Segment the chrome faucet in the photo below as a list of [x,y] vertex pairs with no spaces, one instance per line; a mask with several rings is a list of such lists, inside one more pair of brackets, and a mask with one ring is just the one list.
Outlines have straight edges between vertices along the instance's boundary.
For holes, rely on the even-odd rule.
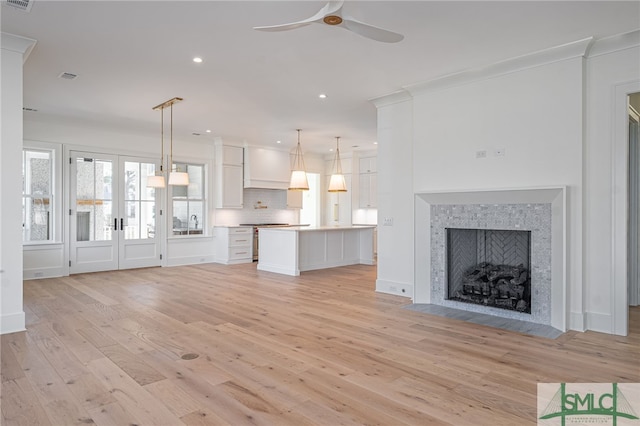
[[197,215],[194,214],[189,218],[195,221],[195,228],[193,229],[198,229],[198,220]]

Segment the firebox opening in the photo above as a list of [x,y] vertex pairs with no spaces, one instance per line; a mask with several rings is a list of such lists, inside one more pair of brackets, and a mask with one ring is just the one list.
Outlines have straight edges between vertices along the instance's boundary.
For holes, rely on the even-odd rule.
[[531,314],[531,231],[510,230],[446,228],[447,276],[447,299],[462,302],[516,311]]

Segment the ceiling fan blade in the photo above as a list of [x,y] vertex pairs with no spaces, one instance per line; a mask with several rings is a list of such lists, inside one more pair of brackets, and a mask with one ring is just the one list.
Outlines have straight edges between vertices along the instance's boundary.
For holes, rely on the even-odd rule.
[[325,16],[339,13],[343,5],[344,1],[330,1],[315,14],[307,19],[291,23],[268,26],[253,27],[254,30],[277,32],[278,31],[285,31],[295,29],[309,25],[315,22],[320,22]]
[[350,17],[343,16],[343,21],[341,26],[364,37],[378,41],[388,43],[394,43],[399,42],[404,39],[403,35],[368,24],[356,20]]

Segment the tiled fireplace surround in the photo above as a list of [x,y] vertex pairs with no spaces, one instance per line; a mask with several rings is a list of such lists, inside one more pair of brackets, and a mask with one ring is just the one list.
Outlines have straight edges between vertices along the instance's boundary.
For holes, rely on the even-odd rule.
[[[566,200],[564,187],[448,192],[435,192],[416,194],[416,283],[414,303],[429,303],[479,313],[549,325],[562,331],[566,330],[566,305],[565,224]],[[521,230],[531,231],[531,274],[532,308],[530,314],[471,304],[446,299],[446,228]]]

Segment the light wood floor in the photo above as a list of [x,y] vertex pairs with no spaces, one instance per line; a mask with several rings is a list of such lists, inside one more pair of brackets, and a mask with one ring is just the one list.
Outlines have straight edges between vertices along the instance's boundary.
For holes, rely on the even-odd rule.
[[25,282],[24,291],[28,331],[1,336],[1,404],[3,425],[62,425],[83,424],[114,425],[376,425],[534,425],[536,416],[536,382],[640,382],[640,310],[631,312],[632,332],[627,338],[594,333],[569,332],[554,341],[401,309],[409,299],[374,293],[375,267],[361,265],[306,273],[297,278],[256,271],[255,264],[230,266],[208,265],[99,273]]

